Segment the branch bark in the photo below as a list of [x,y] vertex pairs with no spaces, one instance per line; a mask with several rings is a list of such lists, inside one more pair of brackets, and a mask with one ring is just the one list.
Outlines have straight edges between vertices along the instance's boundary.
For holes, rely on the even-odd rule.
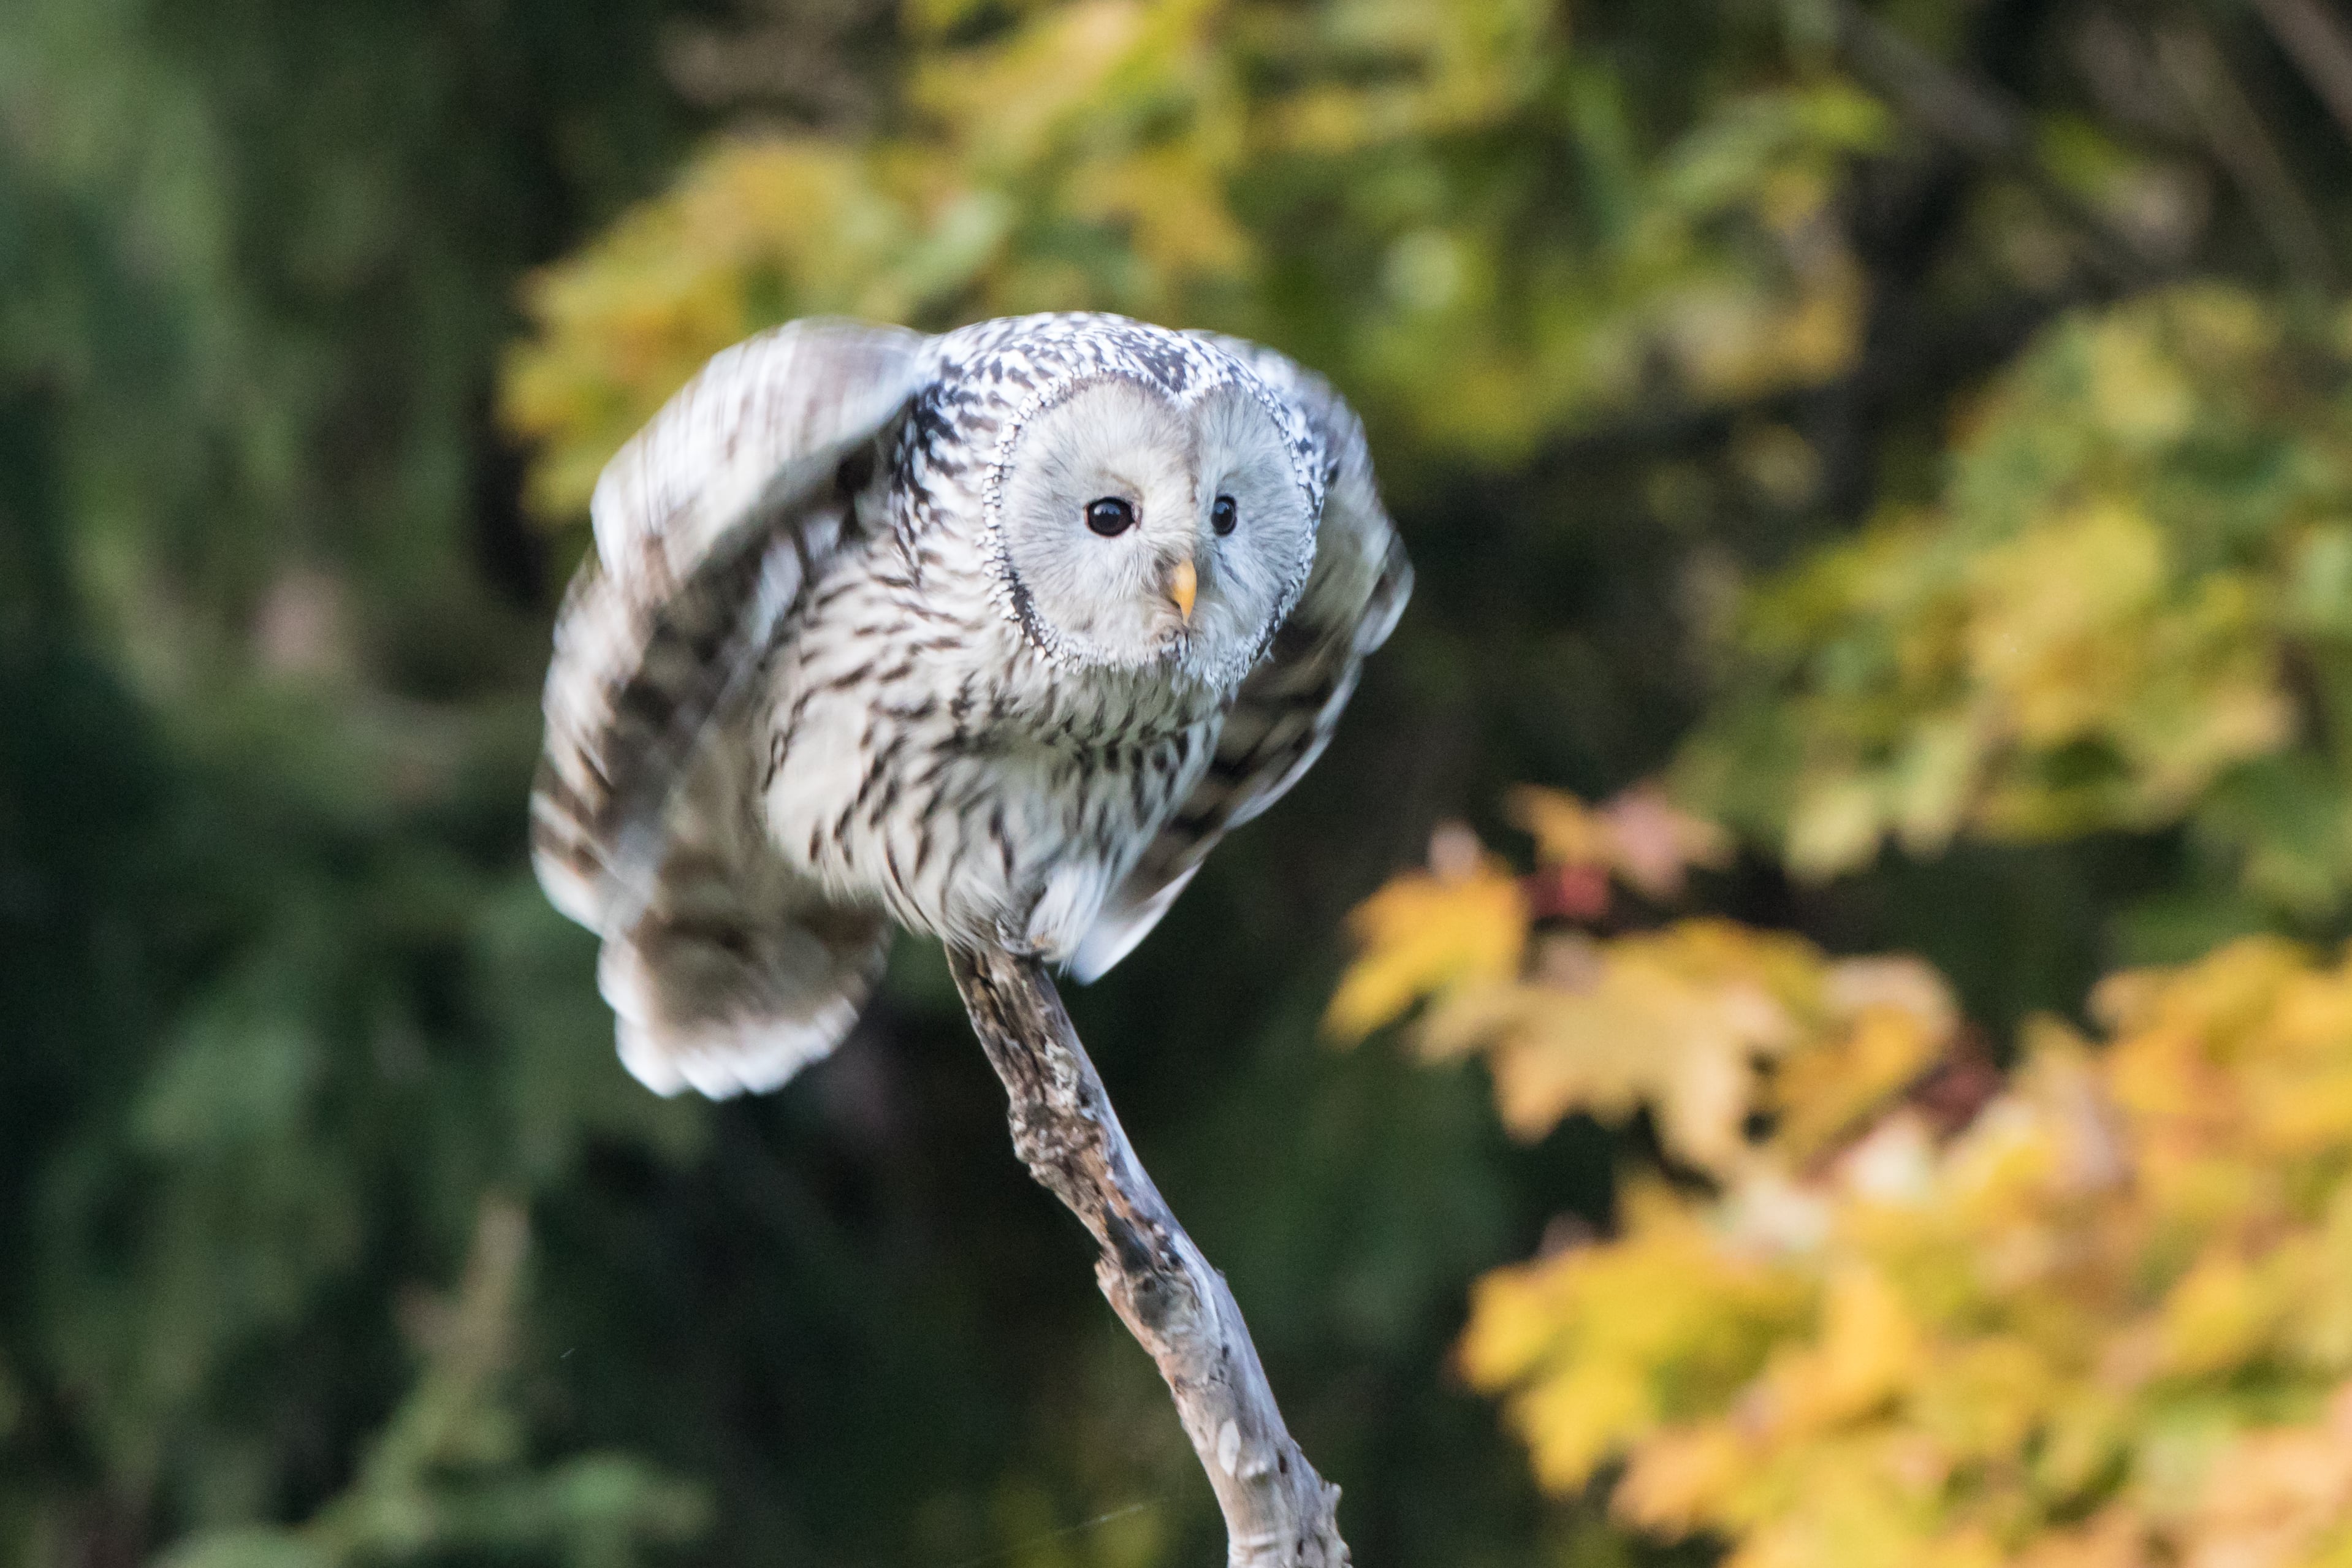
[[1339,1489],[1319,1478],[1287,1432],[1239,1310],[1225,1283],[1179,1224],[1135,1155],[1048,973],[1037,960],[998,952],[950,950],[950,967],[982,1045],[1006,1089],[1014,1149],[1034,1176],[1077,1216],[1099,1245],[1097,1282],[1130,1332],[1151,1356],[1170,1390],[1183,1426],[1214,1490],[1227,1527],[1229,1568],[1341,1568],[1351,1561],[1335,1523]]

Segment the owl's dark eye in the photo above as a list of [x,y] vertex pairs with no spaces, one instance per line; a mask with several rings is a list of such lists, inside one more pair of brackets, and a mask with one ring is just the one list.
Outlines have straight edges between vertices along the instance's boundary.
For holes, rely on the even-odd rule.
[[1231,496],[1218,495],[1213,501],[1211,516],[1213,529],[1219,535],[1230,535],[1237,525],[1238,518],[1237,503]]
[[1086,521],[1090,530],[1100,537],[1115,537],[1135,525],[1136,518],[1133,506],[1126,500],[1115,497],[1104,497],[1089,502],[1085,509]]

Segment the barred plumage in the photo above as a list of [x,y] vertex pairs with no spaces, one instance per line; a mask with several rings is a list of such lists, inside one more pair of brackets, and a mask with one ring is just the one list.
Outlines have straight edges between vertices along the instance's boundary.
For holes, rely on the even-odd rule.
[[843,322],[797,322],[720,354],[612,463],[595,498],[597,552],[566,598],[549,677],[547,751],[534,803],[534,857],[553,901],[605,938],[601,976],[629,1068],[655,1089],[723,1094],[773,1086],[845,1033],[877,972],[890,921],[958,943],[1040,952],[1093,978],[1146,934],[1223,831],[1265,809],[1320,752],[1368,652],[1384,638],[1409,591],[1410,571],[1377,497],[1360,426],[1322,379],[1261,347],[1094,314],[987,321],[937,339]]

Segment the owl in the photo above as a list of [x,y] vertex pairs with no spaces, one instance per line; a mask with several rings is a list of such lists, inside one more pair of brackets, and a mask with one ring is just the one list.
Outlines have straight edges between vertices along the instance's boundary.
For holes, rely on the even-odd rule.
[[719,353],[612,459],[592,498],[594,548],[563,600],[544,693],[545,744],[531,805],[533,863],[553,904],[602,936],[598,986],[614,1011],[621,1059],[649,1088],[723,1096],[773,1088],[843,1038],[877,978],[895,924],[961,946],[1034,955],[1091,980],[1118,961],[1157,923],[1224,832],[1265,810],[1314,760],[1409,594],[1412,572],[1377,494],[1360,423],[1324,380],[1265,347],[1101,313],[989,321],[937,337],[845,321],[798,321]]

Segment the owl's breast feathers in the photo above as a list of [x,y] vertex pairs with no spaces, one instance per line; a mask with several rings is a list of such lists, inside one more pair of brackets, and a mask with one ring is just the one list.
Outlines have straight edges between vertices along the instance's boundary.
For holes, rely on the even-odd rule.
[[965,944],[986,942],[1064,959],[1075,951],[1105,901],[1210,764],[1223,711],[1223,693],[1155,671],[1071,670],[1042,656],[994,611],[972,553],[937,533],[926,537],[919,571],[909,563],[903,532],[877,529],[863,550],[845,552],[808,601],[796,637],[781,651],[769,681],[761,797],[771,835],[789,861],[843,900],[880,904],[907,927]]

